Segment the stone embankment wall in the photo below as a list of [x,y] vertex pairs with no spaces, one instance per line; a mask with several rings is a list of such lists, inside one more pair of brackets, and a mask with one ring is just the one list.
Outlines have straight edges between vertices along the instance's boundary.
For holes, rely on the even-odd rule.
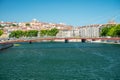
[[13,43],[4,43],[2,44],[1,42],[0,46],[0,50],[6,49],[13,46]]

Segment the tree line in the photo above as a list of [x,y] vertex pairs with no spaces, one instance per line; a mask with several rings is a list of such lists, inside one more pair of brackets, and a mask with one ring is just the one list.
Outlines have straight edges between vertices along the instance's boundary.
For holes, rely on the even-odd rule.
[[[40,36],[44,37],[43,36],[56,36],[57,33],[60,31],[58,29],[54,28],[50,30],[41,30],[41,31],[38,31],[38,30],[29,30],[29,31],[16,30],[16,31],[13,31],[9,34],[9,36],[11,38],[15,37],[15,38],[20,38],[20,37],[37,37],[38,36],[38,34],[40,34]],[[40,32],[40,33],[39,33]]]
[[100,33],[101,36],[107,36],[116,37],[120,37],[120,25],[109,25],[111,26],[106,26],[103,28],[102,29]]
[[40,33],[41,36],[56,36],[56,34],[60,31],[58,29],[54,28],[50,30],[41,30]]

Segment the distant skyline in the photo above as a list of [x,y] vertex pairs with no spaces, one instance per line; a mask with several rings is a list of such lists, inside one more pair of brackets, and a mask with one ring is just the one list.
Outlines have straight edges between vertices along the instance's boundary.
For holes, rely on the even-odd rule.
[[28,22],[35,18],[36,19],[42,22],[55,23],[64,23],[68,25],[79,26],[93,24],[104,24],[113,19],[114,20],[119,23],[120,23],[120,0],[0,0],[0,21],[18,22]]

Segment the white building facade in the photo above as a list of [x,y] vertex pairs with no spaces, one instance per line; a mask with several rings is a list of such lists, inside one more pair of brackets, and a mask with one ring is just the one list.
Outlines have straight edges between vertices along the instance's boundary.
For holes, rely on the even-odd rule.
[[102,26],[103,28],[103,25],[89,25],[91,26],[87,26],[79,27],[79,29],[80,37],[85,38],[96,38],[100,37],[100,31]]

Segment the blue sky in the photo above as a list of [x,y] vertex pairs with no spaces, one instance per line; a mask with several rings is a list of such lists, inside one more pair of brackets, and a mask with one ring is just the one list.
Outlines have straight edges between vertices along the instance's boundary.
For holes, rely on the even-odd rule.
[[103,24],[108,22],[109,20],[114,19],[115,19],[116,22],[120,23],[120,0],[0,0],[0,21],[20,22],[28,22],[35,18],[42,22],[60,23],[64,23],[75,26],[78,26],[92,24],[99,24],[103,23]]

